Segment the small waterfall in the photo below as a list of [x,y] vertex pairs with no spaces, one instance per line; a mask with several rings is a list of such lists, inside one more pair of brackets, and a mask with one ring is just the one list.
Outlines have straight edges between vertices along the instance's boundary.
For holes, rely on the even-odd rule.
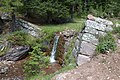
[[56,62],[55,57],[56,50],[57,48],[57,44],[60,36],[58,35],[57,34],[54,38],[54,42],[53,47],[50,58],[50,63],[52,63]]

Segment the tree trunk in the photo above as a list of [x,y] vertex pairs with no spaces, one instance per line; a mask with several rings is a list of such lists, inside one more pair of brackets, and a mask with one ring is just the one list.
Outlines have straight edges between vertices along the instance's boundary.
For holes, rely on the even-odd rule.
[[3,21],[0,16],[0,34],[1,34],[3,30],[3,26],[4,22]]
[[14,12],[12,12],[11,16],[12,16],[11,29],[11,30],[9,31],[14,32],[16,28],[16,23],[15,22],[16,18]]
[[74,10],[74,6],[72,5],[71,4],[70,9],[71,20],[73,20]]

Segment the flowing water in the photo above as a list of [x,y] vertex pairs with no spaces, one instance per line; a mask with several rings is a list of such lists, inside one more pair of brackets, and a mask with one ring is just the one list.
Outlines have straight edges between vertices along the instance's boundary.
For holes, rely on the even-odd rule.
[[56,62],[55,57],[55,55],[57,47],[58,41],[60,36],[58,35],[57,34],[54,38],[54,42],[53,47],[50,58],[50,63],[52,63]]

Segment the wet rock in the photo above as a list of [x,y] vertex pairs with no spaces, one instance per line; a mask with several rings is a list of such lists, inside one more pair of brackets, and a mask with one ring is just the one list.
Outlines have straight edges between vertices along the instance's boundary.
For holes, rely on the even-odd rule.
[[11,48],[5,55],[1,57],[1,60],[16,61],[19,60],[23,58],[27,55],[27,53],[30,49],[30,47],[26,46],[16,46],[18,47]]
[[79,66],[91,60],[90,59],[88,56],[87,56],[79,54],[77,58],[77,63]]

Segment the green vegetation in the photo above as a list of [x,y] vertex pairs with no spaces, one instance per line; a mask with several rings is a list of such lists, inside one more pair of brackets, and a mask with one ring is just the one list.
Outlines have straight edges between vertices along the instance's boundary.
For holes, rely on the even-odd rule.
[[97,53],[106,53],[108,51],[112,51],[110,50],[114,51],[116,47],[115,39],[113,38],[112,34],[108,33],[106,36],[102,37],[99,38],[99,44],[98,44],[96,49]]
[[118,34],[116,33],[120,34],[120,27],[114,27],[113,29],[113,33]]
[[34,37],[23,31],[15,31],[17,32],[13,32],[13,33],[6,36],[6,40],[10,42],[10,44],[15,45],[27,45],[32,46],[36,44],[37,38]]
[[20,14],[26,17],[39,20],[39,22],[44,23],[63,23],[68,22],[73,20],[74,16],[76,16],[76,15],[80,17],[85,16],[90,13],[96,16],[105,17],[119,17],[120,13],[120,7],[119,9],[120,4],[120,0],[109,0],[111,1],[105,0],[61,0],[63,1],[59,0],[0,0],[0,5],[1,3],[0,10],[7,12],[19,13]]
[[[7,51],[9,50],[10,46],[16,46],[14,45],[20,46],[24,46],[25,45],[35,47],[33,46],[37,46],[36,45],[39,41],[41,39],[37,38],[36,38],[23,31],[17,31],[9,34],[3,35],[1,35],[0,39],[0,43],[5,45],[3,50],[1,52],[0,50],[0,55],[4,55],[6,52]],[[10,44],[5,44],[5,42],[8,42]]]
[[34,51],[30,52],[30,60],[26,61],[24,66],[24,70],[26,74],[27,77],[34,76],[37,74],[42,72],[40,69],[44,67],[44,68],[48,66],[49,64],[49,56],[45,56],[43,52],[40,51],[41,46],[39,45],[34,47],[33,46],[33,50]]
[[[15,13],[19,13],[21,5],[22,6],[23,6],[22,1],[23,0],[0,0],[0,6],[1,4],[0,9],[0,11],[9,13],[7,17],[9,16],[10,17],[12,21],[11,20],[10,31],[12,32],[16,30],[17,29],[16,26],[15,21],[16,17]],[[0,16],[1,16],[1,15],[0,14]]]
[[[11,14],[9,15],[11,19],[9,21],[9,26],[11,30],[13,33],[3,36],[8,42],[14,46],[15,45],[21,46],[26,45],[30,46],[32,51],[30,52],[29,53],[30,57],[28,61],[25,62],[24,66],[24,70],[26,74],[27,78],[31,78],[31,80],[39,79],[46,80],[50,80],[50,78],[56,74],[60,73],[60,72],[68,70],[74,67],[75,65],[74,60],[75,62],[75,60],[71,53],[74,41],[74,39],[71,43],[70,48],[69,46],[69,51],[67,55],[65,55],[65,64],[63,68],[59,71],[53,74],[47,75],[45,76],[41,75],[42,72],[40,68],[45,67],[47,67],[49,64],[49,55],[46,55],[43,51],[42,53],[41,48],[47,48],[44,44],[43,46],[43,42],[46,41],[50,42],[53,38],[55,33],[71,29],[76,31],[76,32],[80,31],[83,26],[83,23],[84,19],[76,19],[76,17],[82,18],[89,14],[91,14],[95,16],[104,17],[115,17],[120,18],[120,4],[120,0],[109,0],[111,1],[105,0],[0,0],[0,12],[6,12]],[[36,38],[22,31],[17,31],[15,30],[17,29],[16,22],[16,14],[18,18],[21,17],[25,19],[30,19],[31,22],[35,20],[35,22],[38,22],[39,24],[48,23],[40,26],[40,27],[42,30],[40,38]],[[108,34],[104,37],[100,37],[100,42],[96,49],[97,53],[105,53],[110,50],[115,50],[116,44],[115,46],[115,41],[112,35],[110,34]],[[119,38],[120,36],[120,27],[115,27],[113,32],[119,34]],[[4,51],[0,52],[0,55],[3,55],[9,48],[10,47],[6,47]],[[0,40],[1,42],[3,39]],[[3,29],[1,28],[0,28],[1,30]],[[17,32],[13,32],[14,31],[16,31]]]
[[[74,39],[71,43],[70,48],[69,46],[69,51],[65,58],[65,64],[62,69],[61,69],[55,73],[48,75],[43,76],[42,71],[39,69],[42,67],[47,67],[49,64],[49,57],[44,55],[44,53],[40,51],[40,47],[43,47],[43,45],[39,44],[34,47],[32,52],[30,52],[31,57],[29,61],[25,62],[24,69],[26,73],[27,76],[31,76],[26,78],[29,80],[33,80],[38,79],[45,80],[49,80],[55,75],[64,71],[70,70],[70,69],[74,68],[76,64],[74,62],[75,60],[71,53],[72,49],[74,45]],[[50,41],[53,37],[54,39],[54,33],[57,32],[63,31],[67,29],[72,29],[76,31],[77,32],[81,30],[82,29],[84,20],[79,19],[75,19],[75,22],[73,23],[68,23],[60,25],[61,24],[57,25],[47,25],[41,26],[43,36],[42,34],[42,37],[39,42],[41,42],[45,40]]]
[[76,18],[73,23],[69,23],[59,24],[54,25],[56,24],[49,25],[51,24],[45,25],[40,26],[41,30],[42,28],[42,34],[43,32],[42,37],[42,41],[46,40],[49,41],[53,38],[55,33],[57,32],[61,32],[62,31],[71,29],[76,31],[77,32],[81,30],[83,26],[83,24],[85,20],[86,19],[80,19]]
[[27,80],[34,80],[38,79],[39,80],[51,80],[51,78],[57,74],[61,74],[59,73],[64,72],[72,69],[76,67],[72,65],[67,65],[69,66],[66,66],[62,68],[58,71],[55,72],[55,73],[43,76],[44,75],[39,75],[39,74],[35,76],[34,76]]
[[77,18],[73,21],[75,22],[69,23],[60,24],[54,25],[56,24],[50,25],[45,25],[41,26],[42,32],[47,34],[46,35],[47,37],[48,33],[50,35],[51,34],[55,34],[53,33],[63,31],[69,29],[67,30],[71,29],[76,31],[76,32],[80,31],[82,27],[85,20],[86,19],[79,19]]

